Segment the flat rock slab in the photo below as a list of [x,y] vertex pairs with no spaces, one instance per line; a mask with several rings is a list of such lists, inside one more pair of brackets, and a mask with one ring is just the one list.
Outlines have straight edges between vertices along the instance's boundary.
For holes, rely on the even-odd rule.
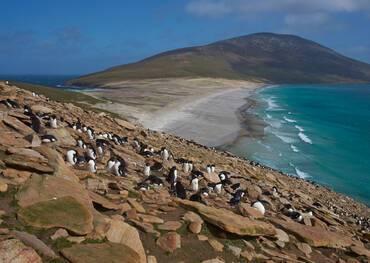
[[91,213],[84,205],[80,203],[73,197],[69,196],[40,202],[19,210],[18,215],[19,219],[23,221],[28,225],[41,228],[46,228],[61,227],[69,230],[77,234],[83,235],[90,233],[93,229],[93,225],[92,223],[93,219]]
[[26,246],[20,241],[16,239],[9,239],[0,242],[0,262],[4,262],[5,263],[9,262],[13,263],[42,263],[42,259],[40,257],[35,251],[35,250],[31,248]]
[[114,210],[118,210],[122,207],[116,204],[115,204],[104,197],[97,194],[93,192],[89,191],[89,195],[92,200],[94,203],[98,204],[107,209]]
[[3,160],[7,167],[15,168],[16,169],[34,172],[39,173],[53,173],[54,169],[48,165],[48,164],[47,160],[42,159],[28,156],[26,156],[19,154],[10,154],[12,155],[8,156]]
[[175,232],[169,232],[165,234],[157,239],[157,245],[164,250],[171,253],[175,251],[177,248],[181,248],[181,236]]
[[272,224],[261,221],[255,220],[250,219],[234,213],[226,209],[222,209],[218,208],[210,207],[197,202],[193,202],[188,200],[183,200],[177,199],[177,202],[184,207],[195,211],[200,214],[205,221],[220,228],[224,231],[242,236],[274,236],[276,233],[275,227]]
[[157,226],[158,229],[160,230],[171,231],[175,231],[181,227],[183,225],[180,222],[176,221],[168,221],[163,224]]
[[22,122],[15,118],[10,116],[8,116],[4,118],[3,121],[5,124],[18,132],[23,135],[27,135],[28,134],[33,133],[33,130]]
[[108,243],[102,243],[100,244],[78,244],[68,248],[62,249],[62,255],[67,258],[70,262],[75,263],[100,263],[104,262],[115,263],[140,263],[140,259],[138,254],[132,249],[122,244]]
[[311,246],[316,247],[320,247],[339,248],[348,247],[354,243],[349,236],[345,236],[345,235],[337,232],[333,232],[325,230],[321,228],[308,226],[291,221],[285,221],[278,219],[270,219],[273,223],[278,225],[286,231],[293,234]]

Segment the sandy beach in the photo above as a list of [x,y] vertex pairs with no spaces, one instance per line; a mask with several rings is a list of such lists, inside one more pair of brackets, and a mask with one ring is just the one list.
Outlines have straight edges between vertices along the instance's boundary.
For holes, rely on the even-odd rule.
[[144,81],[137,83],[113,83],[102,90],[84,92],[90,95],[107,100],[110,103],[102,103],[94,106],[116,113],[140,124],[147,128],[165,132],[192,140],[205,145],[214,147],[227,144],[237,140],[243,125],[238,111],[241,107],[245,107],[248,102],[246,98],[256,89],[264,86],[264,84],[244,81],[219,79],[203,79],[187,79]]

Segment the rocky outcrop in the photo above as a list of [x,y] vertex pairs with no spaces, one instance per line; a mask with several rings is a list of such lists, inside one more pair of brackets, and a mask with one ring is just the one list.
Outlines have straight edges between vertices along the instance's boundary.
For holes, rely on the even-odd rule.
[[134,250],[127,246],[122,244],[106,243],[100,244],[82,244],[74,245],[73,247],[64,249],[62,251],[63,256],[67,258],[70,262],[75,263],[98,263],[107,262],[107,258],[112,263],[142,263],[138,254]]
[[261,221],[253,220],[243,217],[225,209],[219,209],[203,205],[199,203],[186,200],[178,200],[176,201],[186,208],[192,209],[199,213],[206,222],[214,225],[218,227],[227,232],[235,234],[242,236],[272,236],[276,234],[275,227],[268,223]]
[[42,263],[42,260],[38,254],[31,248],[26,246],[20,241],[16,239],[10,239],[6,240],[0,241],[0,262],[9,263]]

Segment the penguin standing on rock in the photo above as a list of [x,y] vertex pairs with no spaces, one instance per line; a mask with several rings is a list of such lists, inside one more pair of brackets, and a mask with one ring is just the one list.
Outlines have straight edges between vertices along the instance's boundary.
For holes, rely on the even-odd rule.
[[161,155],[163,160],[166,161],[169,159],[169,151],[165,148],[167,147],[162,147],[161,151]]
[[151,167],[149,163],[146,163],[144,167],[144,175],[146,176],[150,176],[151,171]]
[[80,137],[77,141],[77,146],[83,149],[86,149],[86,145],[82,139]]
[[94,130],[90,127],[88,127],[86,133],[87,131],[88,136],[90,140],[94,140],[95,136],[94,135]]
[[95,160],[93,159],[89,159],[89,161],[87,163],[89,172],[94,173],[96,173],[97,169]]
[[175,181],[172,185],[173,193],[174,191],[175,196],[182,199],[186,199],[186,191],[182,183],[181,182],[177,182]]
[[183,163],[183,170],[185,173],[189,173],[190,171],[190,166],[188,161],[186,159]]
[[234,196],[230,199],[229,204],[233,206],[238,204],[244,196],[245,195],[245,191],[243,190],[238,190],[232,195]]
[[45,134],[47,135],[42,135],[40,138],[43,143],[57,142],[55,141],[57,141],[56,137],[52,135],[49,135]]
[[196,192],[199,190],[199,180],[198,178],[193,176],[191,182],[192,190]]
[[71,165],[75,165],[77,162],[77,152],[74,150],[69,150],[67,153],[66,158],[67,162],[71,164]]
[[112,157],[108,160],[106,168],[108,172],[111,172],[116,162],[116,158]]
[[94,148],[90,145],[87,147],[87,156],[94,160],[95,160],[97,156],[96,157],[96,152]]
[[51,115],[49,118],[49,126],[52,128],[57,128],[57,119],[56,115]]
[[265,214],[265,210],[266,211],[264,206],[262,202],[260,201],[256,201],[252,203],[251,206],[256,209],[263,215]]
[[41,129],[41,122],[39,118],[34,114],[33,113],[30,117],[31,123],[31,127],[36,133],[40,133]]
[[173,166],[170,170],[168,175],[166,179],[166,181],[170,183],[171,185],[173,184],[177,181],[178,173],[176,166]]

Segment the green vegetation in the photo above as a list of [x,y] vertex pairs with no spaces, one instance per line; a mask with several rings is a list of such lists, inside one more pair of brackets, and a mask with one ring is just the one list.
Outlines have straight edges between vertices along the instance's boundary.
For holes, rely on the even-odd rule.
[[69,241],[69,240],[64,237],[59,237],[61,238],[58,238],[52,242],[52,244],[53,248],[59,251],[65,248],[71,247],[73,244],[73,243]]
[[69,83],[82,86],[103,86],[108,83],[126,80],[161,78],[192,77],[206,77],[234,79],[279,83],[324,83],[347,82],[370,82],[370,65],[345,57],[330,49],[308,40],[296,36],[265,33],[260,33],[217,42],[205,46],[185,48],[162,53],[135,63],[115,67],[69,81]]

